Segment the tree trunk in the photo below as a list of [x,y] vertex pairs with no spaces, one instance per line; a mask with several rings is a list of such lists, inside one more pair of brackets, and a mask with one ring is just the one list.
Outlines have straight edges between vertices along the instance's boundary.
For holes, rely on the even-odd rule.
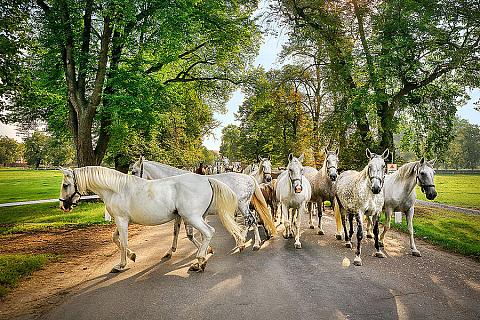
[[394,110],[392,106],[387,102],[385,102],[379,105],[378,114],[381,120],[381,141],[379,146],[380,150],[377,152],[382,152],[388,148],[392,154],[395,148],[394,145],[393,135],[395,128]]

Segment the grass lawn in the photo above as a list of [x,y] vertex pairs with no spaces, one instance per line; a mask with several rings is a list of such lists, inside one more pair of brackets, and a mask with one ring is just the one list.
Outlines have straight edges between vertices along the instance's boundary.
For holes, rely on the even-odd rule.
[[62,173],[58,170],[36,170],[12,168],[2,168],[0,171],[0,203],[45,199],[58,198],[59,194],[62,177]]
[[33,272],[38,270],[49,261],[56,259],[54,256],[41,254],[33,255],[13,255],[7,254],[9,255],[0,255],[0,299],[4,296],[12,289],[17,286],[20,279],[32,274]]
[[68,225],[84,226],[94,224],[109,223],[104,221],[104,207],[103,203],[96,203],[82,202],[70,212],[66,213],[58,208],[58,203],[47,203],[32,205],[28,205],[13,207],[0,208],[0,234],[4,234],[44,229],[54,227],[62,227]]
[[[438,194],[434,202],[448,204],[467,208],[480,209],[480,175],[462,175],[450,174],[448,175],[435,175],[435,181],[436,189]],[[421,200],[427,200],[418,186],[417,189],[417,198]]]
[[[415,214],[413,222],[415,236],[426,241],[444,248],[451,251],[472,257],[480,261],[480,216],[459,213],[437,208],[416,206],[415,210]],[[405,217],[403,217],[402,224],[395,224],[392,218],[392,228],[399,229],[408,234]]]

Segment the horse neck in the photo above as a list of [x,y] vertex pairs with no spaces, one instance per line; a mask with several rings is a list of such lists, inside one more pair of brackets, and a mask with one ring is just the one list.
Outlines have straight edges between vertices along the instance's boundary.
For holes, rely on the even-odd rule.
[[[144,171],[148,171],[149,175],[154,179],[156,179],[173,176],[186,173],[190,171],[188,171],[180,169],[164,164],[151,161],[149,161],[144,163]],[[146,163],[147,165],[146,167],[145,165]]]
[[411,162],[404,165],[397,171],[392,174],[393,181],[394,181],[403,185],[403,188],[408,194],[415,188],[416,184],[416,172],[414,169],[418,162]]
[[365,183],[367,187],[370,187],[371,182],[369,178],[368,171],[368,164],[366,165],[362,171],[361,170],[355,179],[353,184],[358,185],[362,183]]
[[129,178],[131,177],[115,170],[98,166],[91,167],[84,167],[75,169],[76,182],[80,193],[84,194],[88,190],[100,195],[104,195],[107,193],[120,193],[127,187]]

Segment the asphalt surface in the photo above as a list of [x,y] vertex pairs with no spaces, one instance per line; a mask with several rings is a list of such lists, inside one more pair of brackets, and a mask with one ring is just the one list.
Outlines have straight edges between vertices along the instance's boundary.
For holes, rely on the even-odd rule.
[[363,248],[363,267],[353,267],[354,250],[343,247],[343,242],[334,239],[333,219],[327,215],[326,236],[315,235],[317,230],[307,229],[307,217],[303,217],[302,249],[294,249],[294,239],[286,240],[279,236],[265,243],[259,251],[253,252],[250,245],[243,253],[231,252],[234,242],[213,215],[208,217],[217,232],[212,242],[215,252],[208,260],[205,273],[188,273],[188,268],[195,256],[195,251],[182,230],[179,248],[170,260],[162,261],[162,257],[171,244],[172,224],[150,228],[130,241],[130,247],[137,253],[137,262],[129,262],[129,269],[120,274],[108,274],[111,267],[119,261],[118,251],[108,259],[90,280],[86,281],[75,291],[65,296],[62,302],[39,317],[43,319],[276,319],[480,319],[480,264],[467,258],[443,252],[420,241],[416,245],[424,256],[419,258],[409,255],[408,240],[404,235],[393,232],[386,239],[387,258],[381,259],[370,256],[374,251],[372,240],[365,241]]

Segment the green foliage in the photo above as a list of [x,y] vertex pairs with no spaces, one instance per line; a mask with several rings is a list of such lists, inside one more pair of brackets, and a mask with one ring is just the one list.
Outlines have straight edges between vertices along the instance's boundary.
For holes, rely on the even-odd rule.
[[469,123],[465,120],[457,119],[454,128],[453,135],[455,136],[454,140],[450,143],[448,151],[444,158],[446,163],[450,168],[461,169],[474,169],[480,166],[480,127]]
[[21,279],[30,275],[35,271],[40,270],[46,263],[55,258],[51,255],[39,254],[34,255],[32,254],[27,255],[19,254],[2,254],[0,257],[0,298],[2,298],[12,289],[16,287]]
[[14,140],[16,139],[9,138],[6,136],[0,136],[0,164],[4,164],[11,163],[15,162],[21,155],[22,151],[21,145]]
[[57,166],[70,164],[73,160],[74,154],[74,148],[69,142],[61,139],[49,136],[39,131],[34,131],[31,136],[27,137],[24,144],[25,148],[24,154],[28,164],[35,167],[37,169],[41,164]]

